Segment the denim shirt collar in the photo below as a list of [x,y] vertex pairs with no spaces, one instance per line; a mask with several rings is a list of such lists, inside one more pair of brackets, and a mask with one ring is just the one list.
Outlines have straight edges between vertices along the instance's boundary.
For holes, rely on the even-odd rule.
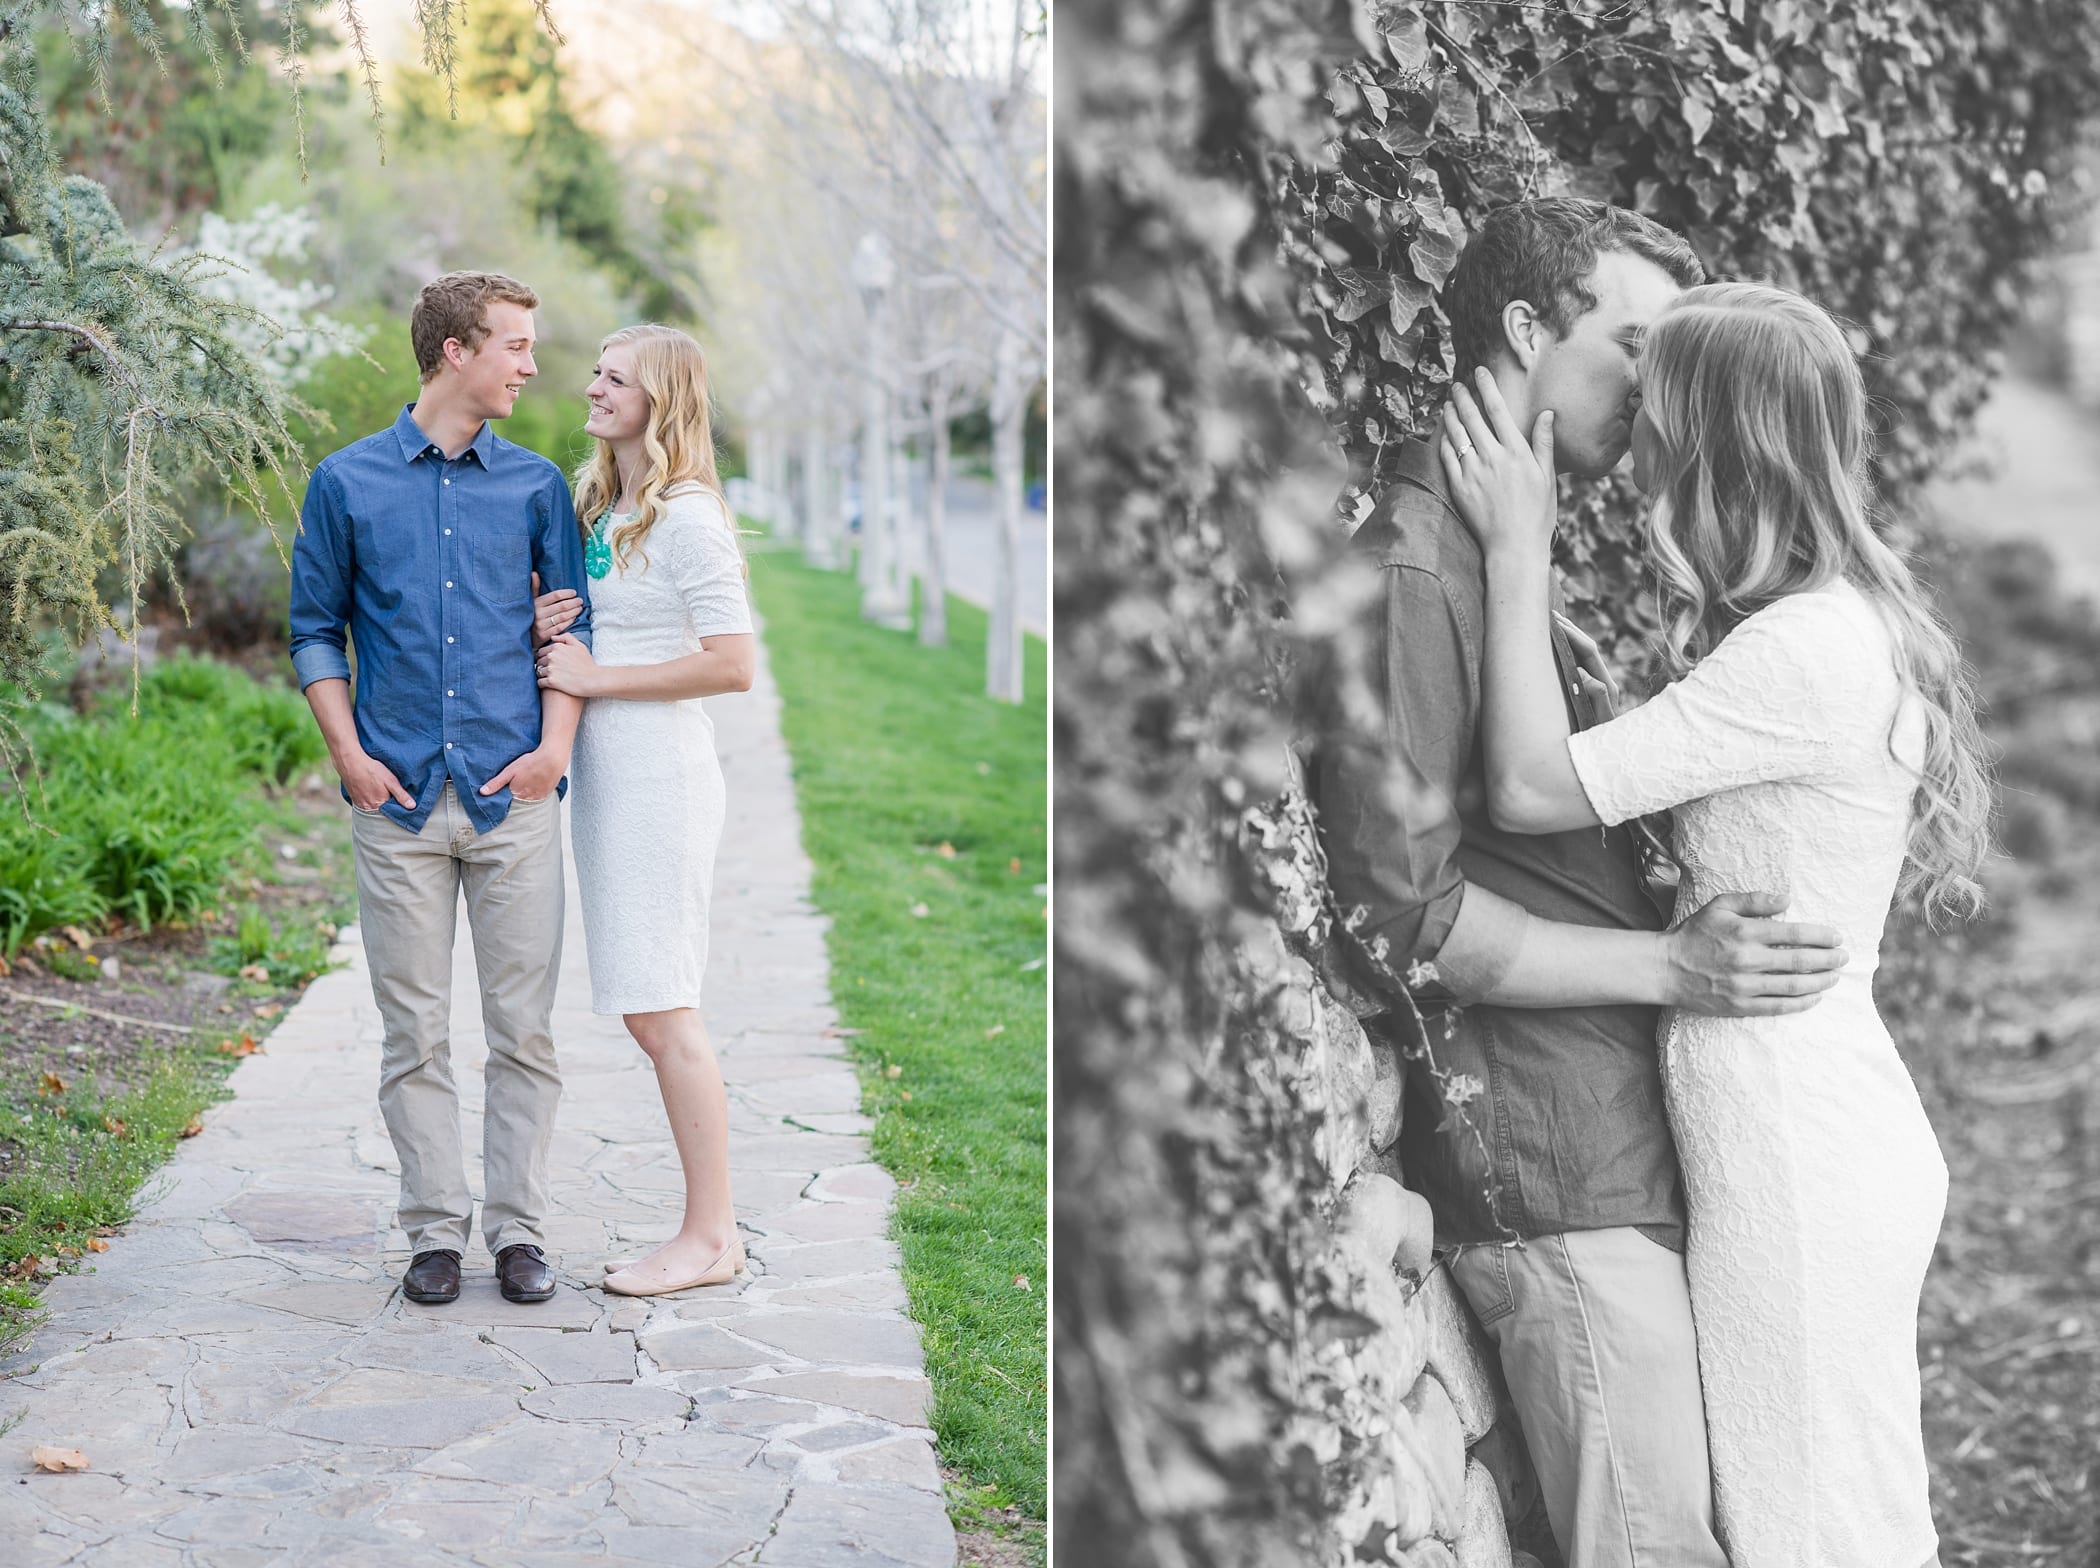
[[[432,452],[442,453],[412,418],[415,403],[405,403],[392,428],[400,447],[404,461],[411,463]],[[481,425],[474,439],[460,456],[473,453],[484,470],[488,469],[497,439],[486,419]]]

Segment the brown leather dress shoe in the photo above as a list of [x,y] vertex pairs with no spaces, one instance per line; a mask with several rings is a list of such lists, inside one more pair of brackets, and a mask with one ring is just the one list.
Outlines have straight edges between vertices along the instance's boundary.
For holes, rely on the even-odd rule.
[[416,1254],[403,1277],[403,1293],[409,1300],[426,1304],[445,1304],[456,1300],[460,1291],[460,1253],[449,1250],[433,1250]]
[[551,1298],[555,1291],[555,1274],[538,1246],[530,1244],[515,1244],[502,1249],[497,1256],[497,1273],[501,1291],[506,1300],[523,1303],[541,1302]]

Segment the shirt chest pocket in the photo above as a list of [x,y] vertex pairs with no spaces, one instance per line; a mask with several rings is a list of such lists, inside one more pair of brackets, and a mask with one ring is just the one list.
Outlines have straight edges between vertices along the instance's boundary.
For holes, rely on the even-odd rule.
[[524,520],[481,520],[460,530],[463,542],[458,556],[464,587],[484,603],[513,610],[527,606],[531,600],[532,542],[530,524]]

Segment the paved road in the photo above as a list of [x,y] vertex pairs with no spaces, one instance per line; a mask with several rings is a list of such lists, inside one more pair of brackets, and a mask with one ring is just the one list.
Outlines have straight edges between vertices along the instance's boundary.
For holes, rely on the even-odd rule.
[[2010,373],[2000,381],[1979,415],[1977,430],[1964,456],[1982,458],[1992,466],[1990,472],[1934,485],[1927,498],[1943,521],[1959,533],[1978,539],[2035,538],[2054,551],[2067,589],[2100,600],[2100,414],[2080,407],[2058,389]]
[[[971,603],[989,609],[995,577],[997,535],[995,491],[989,481],[967,477],[952,479],[947,487],[944,532],[949,590]],[[1021,619],[1024,629],[1040,637],[1048,634],[1049,553],[1047,515],[1043,510],[1026,510],[1022,515],[1020,589]],[[906,530],[904,557],[907,570],[917,575],[923,555],[923,535],[917,525]]]
[[[573,876],[556,1026],[567,1087],[553,1143],[554,1243],[564,1278],[555,1300],[533,1307],[503,1302],[477,1239],[461,1300],[444,1308],[407,1304],[395,1288],[407,1249],[391,1222],[396,1166],[374,1104],[379,1029],[358,944],[337,950],[352,966],[316,982],[165,1172],[158,1194],[91,1272],[52,1283],[49,1324],[0,1370],[0,1558],[11,1568],[70,1563],[145,1568],[327,1563],[327,1568],[730,1563],[776,1568],[950,1568],[956,1555],[926,1422],[928,1388],[886,1227],[892,1180],[868,1159],[857,1082],[831,1031],[822,919],[812,909],[776,695],[763,666],[752,695],[713,701],[731,814],[717,872],[709,1013],[731,1094],[733,1180],[753,1270],[741,1283],[648,1303],[590,1289],[607,1254],[654,1243],[673,1229],[680,1182],[651,1071],[615,1021],[592,1018]],[[482,1036],[462,918],[452,1027],[470,1150],[480,1143]],[[32,1446],[79,1447],[92,1470],[55,1476],[31,1471]]]

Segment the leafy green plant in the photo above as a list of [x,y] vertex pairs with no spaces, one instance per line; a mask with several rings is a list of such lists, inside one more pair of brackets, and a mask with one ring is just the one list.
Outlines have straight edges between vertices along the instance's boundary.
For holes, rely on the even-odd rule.
[[211,951],[214,967],[222,974],[238,976],[258,967],[266,972],[266,983],[274,990],[292,990],[329,970],[329,938],[322,931],[299,922],[283,926],[269,919],[259,907],[252,904],[243,909],[232,932],[213,940]]
[[0,954],[11,960],[26,942],[37,933],[68,924],[89,924],[101,920],[108,906],[88,878],[88,857],[80,844],[25,816],[18,801],[0,799]]
[[38,954],[45,967],[59,977],[78,982],[93,981],[99,977],[100,961],[91,953],[83,952],[66,940],[47,938],[40,939]]
[[[282,786],[301,770],[320,763],[327,752],[304,699],[286,687],[258,682],[231,666],[192,656],[186,650],[156,665],[142,677],[137,699],[140,719],[162,721],[214,750],[223,761]],[[110,704],[129,703],[130,693],[118,693],[105,700]]]
[[[190,920],[220,904],[228,881],[252,863],[259,804],[253,790],[257,779],[281,785],[326,755],[303,701],[285,688],[258,683],[231,667],[181,655],[157,666],[142,677],[134,717],[128,692],[111,693],[88,717],[30,712],[27,719],[37,766],[25,796],[0,802],[0,950],[11,954],[42,930],[116,913],[145,927],[171,920]],[[326,960],[288,947],[279,962],[288,974]]]

